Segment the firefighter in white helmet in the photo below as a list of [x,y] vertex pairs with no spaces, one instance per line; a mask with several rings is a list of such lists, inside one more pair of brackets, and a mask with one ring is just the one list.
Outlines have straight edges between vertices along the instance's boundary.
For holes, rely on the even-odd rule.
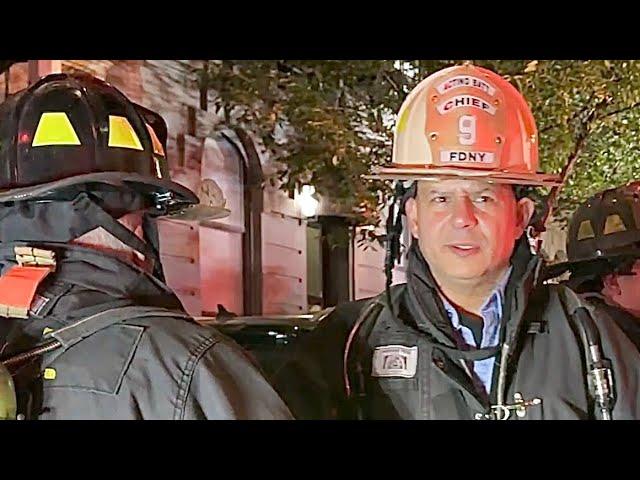
[[[301,342],[295,355],[277,376],[276,387],[298,418],[431,419],[556,419],[639,418],[640,398],[636,389],[640,375],[640,355],[613,322],[602,322],[600,313],[563,286],[546,286],[540,281],[541,259],[533,252],[527,233],[536,205],[526,195],[528,188],[559,185],[560,177],[538,172],[538,139],[535,120],[524,98],[508,81],[491,71],[468,64],[439,71],[425,79],[411,92],[399,111],[391,166],[374,170],[373,177],[397,180],[396,201],[391,205],[387,227],[387,289],[379,297],[341,305]],[[408,251],[407,283],[390,287],[390,273],[397,255],[403,215],[414,240]],[[585,381],[597,366],[604,374],[597,382]],[[583,355],[592,346],[593,358]]]

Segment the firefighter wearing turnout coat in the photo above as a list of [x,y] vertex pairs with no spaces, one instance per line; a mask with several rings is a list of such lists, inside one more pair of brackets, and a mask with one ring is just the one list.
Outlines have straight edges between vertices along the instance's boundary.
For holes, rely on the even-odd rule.
[[[542,261],[531,246],[528,230],[535,204],[526,194],[531,187],[559,185],[560,177],[538,172],[538,137],[534,118],[523,96],[508,82],[494,72],[468,64],[440,70],[421,82],[407,97],[398,114],[391,165],[374,170],[373,177],[396,180],[395,201],[391,204],[387,225],[387,290],[374,298],[339,305],[311,334],[303,338],[291,360],[278,372],[275,386],[297,418],[394,419],[634,419],[640,417],[640,355],[624,334],[598,307],[583,300],[567,287],[542,283]],[[414,241],[408,250],[407,283],[390,287],[391,270],[398,254],[403,215]]]
[[133,103],[112,86],[91,76],[50,75],[0,104],[0,316],[0,383],[0,416],[4,418],[55,419],[291,419],[286,406],[239,347],[212,328],[200,326],[185,313],[178,299],[162,280],[156,219],[166,214],[194,220],[194,212],[211,219],[229,214],[221,200],[211,197],[204,203],[190,190],[170,180],[165,155],[166,126],[160,116]]

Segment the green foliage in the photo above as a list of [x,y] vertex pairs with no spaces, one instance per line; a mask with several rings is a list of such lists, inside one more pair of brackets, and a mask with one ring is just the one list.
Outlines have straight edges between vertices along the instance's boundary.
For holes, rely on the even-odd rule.
[[[353,214],[355,223],[375,225],[379,221],[381,208],[391,190],[387,184],[362,179],[372,166],[390,162],[395,115],[406,95],[421,80],[436,70],[461,62],[452,60],[430,61],[359,60],[355,61],[295,61],[291,60],[255,61],[211,61],[198,74],[201,88],[215,92],[212,104],[224,114],[225,124],[243,126],[261,138],[272,158],[287,165],[279,174],[283,188],[290,191],[306,183],[314,184],[319,194],[331,197]],[[540,135],[540,158],[542,171],[559,173],[571,158],[576,157],[575,166],[559,197],[556,217],[562,222],[582,200],[599,191],[639,178],[638,132],[640,113],[640,61],[591,61],[473,60],[475,64],[487,67],[507,77],[527,97],[536,118]]]

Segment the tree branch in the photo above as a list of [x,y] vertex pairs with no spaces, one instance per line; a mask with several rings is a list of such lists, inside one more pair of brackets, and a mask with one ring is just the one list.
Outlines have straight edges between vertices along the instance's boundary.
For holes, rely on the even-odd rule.
[[[592,107],[591,111],[587,117],[582,123],[581,127],[578,134],[574,148],[560,174],[562,182],[560,185],[553,187],[547,198],[547,206],[545,214],[541,218],[536,228],[540,232],[544,231],[546,223],[553,210],[557,205],[557,199],[562,188],[565,184],[568,177],[570,175],[577,160],[584,148],[590,132],[590,128],[596,119],[596,113],[611,101],[605,97],[601,99]],[[583,114],[586,109],[582,109]]]
[[614,177],[622,163],[622,161],[617,161],[619,162],[616,162],[610,173],[605,177],[605,180],[608,181]]
[[633,109],[640,107],[640,102],[637,102],[633,104],[623,108],[609,112],[606,113],[599,117],[599,119],[601,119],[616,115],[625,111]]
[[[572,115],[570,119],[568,119],[567,124],[569,124],[586,112],[590,107],[591,102],[595,96],[595,92],[593,92],[587,101],[584,107],[577,111]],[[555,125],[551,125],[541,130],[539,133],[544,133],[550,130],[555,127]]]
[[[620,113],[640,107],[640,102],[635,102],[633,104],[613,111],[607,112],[597,118],[599,120],[616,115]],[[579,116],[585,110],[584,108],[577,113],[573,115],[569,121],[569,123]],[[544,133],[554,128],[554,124],[549,126],[539,131],[540,133]],[[594,97],[592,95],[589,101]]]
[[385,79],[390,83],[393,88],[398,94],[403,95],[404,93],[396,83],[389,75],[388,72],[383,71],[382,73]]

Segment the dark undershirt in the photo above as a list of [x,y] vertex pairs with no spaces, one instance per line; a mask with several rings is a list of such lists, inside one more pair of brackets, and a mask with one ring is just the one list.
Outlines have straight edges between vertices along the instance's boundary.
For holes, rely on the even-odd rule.
[[476,342],[476,346],[480,348],[482,340],[483,323],[483,319],[478,316],[461,309],[456,309],[459,317],[460,324],[470,329]]

